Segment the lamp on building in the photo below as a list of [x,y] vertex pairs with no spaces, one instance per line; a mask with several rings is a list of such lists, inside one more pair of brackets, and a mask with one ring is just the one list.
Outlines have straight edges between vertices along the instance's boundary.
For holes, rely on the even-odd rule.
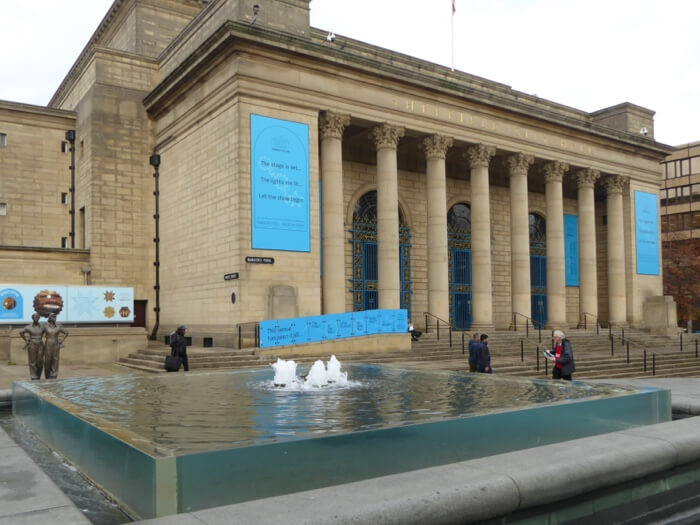
[[156,167],[160,166],[160,155],[158,154],[152,154],[149,158],[149,162],[151,166]]

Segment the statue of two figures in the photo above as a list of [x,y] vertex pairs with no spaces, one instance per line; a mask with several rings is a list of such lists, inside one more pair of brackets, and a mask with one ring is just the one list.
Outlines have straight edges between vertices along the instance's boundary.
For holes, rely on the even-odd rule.
[[59,352],[68,333],[61,325],[56,323],[56,314],[50,314],[46,324],[39,324],[40,315],[35,312],[32,316],[33,322],[25,327],[19,334],[26,342],[25,348],[28,353],[28,361],[31,379],[40,380],[43,368],[46,379],[57,378],[59,365]]

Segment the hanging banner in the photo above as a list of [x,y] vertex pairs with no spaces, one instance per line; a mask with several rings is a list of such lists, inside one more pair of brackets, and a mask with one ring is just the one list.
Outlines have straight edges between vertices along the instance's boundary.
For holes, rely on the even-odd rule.
[[250,118],[251,160],[251,233],[253,249],[263,249],[310,252],[309,166],[309,125],[251,114]]
[[579,257],[578,234],[578,216],[565,214],[564,217],[564,232],[565,254],[565,286],[579,286]]
[[635,191],[635,227],[636,249],[636,260],[637,274],[652,275],[659,275],[659,252],[658,229],[658,216],[657,195],[640,191]]
[[56,314],[57,322],[72,323],[132,323],[134,318],[134,299],[133,288],[104,286],[19,285],[0,284],[0,324],[18,324],[31,322],[32,315],[36,312],[45,320],[51,313]]

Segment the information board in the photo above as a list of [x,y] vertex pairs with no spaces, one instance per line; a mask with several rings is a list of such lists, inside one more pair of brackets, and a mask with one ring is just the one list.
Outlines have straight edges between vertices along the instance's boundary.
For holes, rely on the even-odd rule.
[[658,214],[657,195],[640,191],[635,191],[635,227],[636,249],[636,260],[637,274],[654,275],[659,275],[659,253]]
[[275,320],[260,321],[260,348],[266,347],[289,345],[338,339],[383,333],[408,333],[408,319],[407,310],[368,310],[364,311],[339,314],[332,314]]
[[251,231],[252,249],[264,249],[309,252],[310,248],[309,166],[309,130],[306,124],[277,119],[251,114],[250,118],[251,150]]
[[72,323],[132,323],[134,319],[134,299],[133,288],[104,286],[24,285],[0,284],[0,324],[14,324],[29,323],[34,312],[38,312],[42,318],[48,318],[48,314],[55,313],[57,322]]

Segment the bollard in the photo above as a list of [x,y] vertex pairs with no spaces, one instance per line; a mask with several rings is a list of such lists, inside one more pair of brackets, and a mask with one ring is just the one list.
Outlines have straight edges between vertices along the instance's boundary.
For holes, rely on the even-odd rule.
[[652,375],[655,376],[655,359],[656,355],[654,352],[652,355]]
[[464,332],[462,332],[462,355],[466,354],[465,353],[464,336]]
[[[524,362],[524,346],[522,338],[520,342],[521,350],[521,362]],[[697,343],[696,345],[696,358],[697,356]]]

